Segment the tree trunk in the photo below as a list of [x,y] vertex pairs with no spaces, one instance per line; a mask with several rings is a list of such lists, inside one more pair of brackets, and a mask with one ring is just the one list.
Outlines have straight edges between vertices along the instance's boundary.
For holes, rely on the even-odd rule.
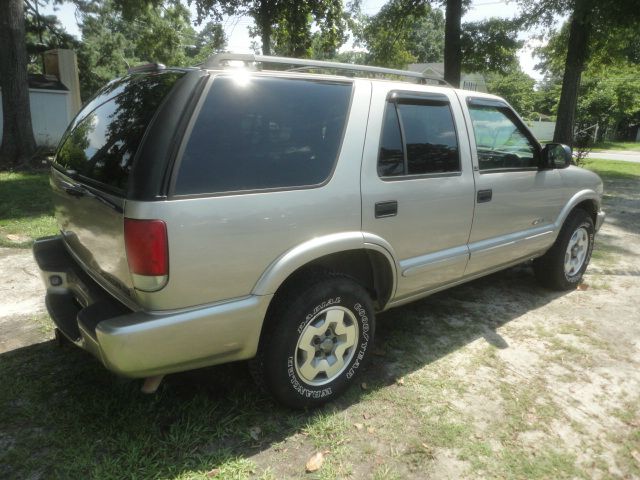
[[264,55],[271,55],[271,25],[264,24],[261,29],[262,53]]
[[0,169],[24,166],[32,156],[36,149],[31,120],[27,70],[27,60],[23,0],[0,0],[0,88],[2,92],[3,126],[2,143],[0,147]]
[[446,0],[446,7],[445,32],[444,60],[444,79],[456,88],[460,86],[461,70],[461,28],[462,6],[462,0]]
[[578,0],[575,7],[571,20],[565,67],[553,141],[573,146],[575,117],[580,79],[588,56],[588,44],[591,31],[591,23],[589,19],[589,2]]
[[262,55],[271,55],[271,45],[272,23],[272,0],[261,0],[258,12],[258,18],[255,19],[256,23],[259,27],[262,45]]

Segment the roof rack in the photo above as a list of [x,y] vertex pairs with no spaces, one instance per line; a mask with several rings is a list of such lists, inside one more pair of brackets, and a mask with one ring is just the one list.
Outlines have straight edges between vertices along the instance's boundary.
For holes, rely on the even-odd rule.
[[144,63],[146,64],[141,64],[127,69],[129,74],[147,72],[158,71],[166,69],[165,65],[161,63]]
[[294,66],[298,66],[287,70],[292,71],[300,71],[318,69],[323,69],[342,70],[356,72],[363,72],[388,75],[394,75],[404,77],[416,78],[423,83],[430,81],[436,82],[441,85],[452,86],[447,82],[441,78],[424,74],[420,72],[379,67],[326,61],[250,54],[226,53],[221,53],[210,56],[204,63],[202,68],[212,69],[223,68],[227,62],[244,62],[245,64],[266,63]]

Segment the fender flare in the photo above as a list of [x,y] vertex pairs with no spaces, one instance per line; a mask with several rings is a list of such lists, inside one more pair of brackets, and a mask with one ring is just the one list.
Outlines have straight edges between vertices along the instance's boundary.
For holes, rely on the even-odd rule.
[[584,189],[574,194],[562,209],[555,222],[554,223],[554,231],[559,232],[571,211],[579,204],[586,200],[590,200],[594,201],[600,210],[600,197],[594,190],[588,189]]
[[284,253],[273,262],[269,266],[263,273],[252,290],[253,295],[270,295],[275,293],[288,277],[298,269],[315,260],[331,254],[352,250],[370,250],[380,253],[387,259],[393,277],[392,282],[391,298],[393,298],[397,285],[398,264],[391,245],[381,237],[365,232],[358,231],[354,232],[344,232],[326,235],[314,238],[296,246]]

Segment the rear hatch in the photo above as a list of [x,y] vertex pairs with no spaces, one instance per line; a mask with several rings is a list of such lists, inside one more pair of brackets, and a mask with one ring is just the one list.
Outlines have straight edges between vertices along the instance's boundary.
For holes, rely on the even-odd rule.
[[54,199],[56,219],[68,249],[84,268],[106,288],[126,303],[126,298],[132,296],[132,281],[127,263],[124,239],[124,209],[129,190],[130,174],[136,154],[155,113],[176,82],[185,73],[178,71],[168,70],[160,72],[130,75],[112,82],[105,87],[80,111],[63,136],[55,156],[51,177]]

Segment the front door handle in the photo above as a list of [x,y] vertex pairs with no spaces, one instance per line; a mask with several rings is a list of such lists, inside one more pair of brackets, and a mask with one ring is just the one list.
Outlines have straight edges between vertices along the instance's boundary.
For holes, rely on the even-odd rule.
[[479,190],[477,193],[477,203],[484,203],[488,202],[492,200],[492,189],[488,189],[484,190]]
[[377,202],[375,205],[375,218],[383,218],[387,217],[396,216],[398,211],[398,201],[384,201],[382,202]]

